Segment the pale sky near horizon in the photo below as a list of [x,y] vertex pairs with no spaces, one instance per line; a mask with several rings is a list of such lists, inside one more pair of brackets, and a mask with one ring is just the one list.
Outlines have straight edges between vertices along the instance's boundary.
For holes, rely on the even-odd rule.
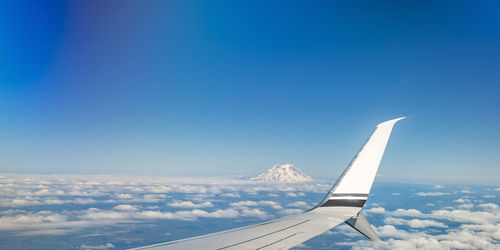
[[386,1],[382,3],[341,1],[164,1],[55,1],[50,3],[37,1],[0,2],[0,173],[49,174],[98,174],[188,176],[252,175],[278,164],[291,163],[313,177],[337,178],[378,123],[401,116],[409,117],[396,124],[379,172],[382,179],[418,182],[496,184],[499,175],[500,135],[500,7],[498,2],[444,1]]

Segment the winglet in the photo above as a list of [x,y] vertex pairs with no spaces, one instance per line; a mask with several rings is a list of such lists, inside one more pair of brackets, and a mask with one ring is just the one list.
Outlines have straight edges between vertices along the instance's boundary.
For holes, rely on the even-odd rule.
[[377,125],[377,127],[386,126],[391,126],[391,127],[397,122],[400,120],[407,118],[405,117],[401,117],[399,118],[398,118],[386,121],[381,123]]
[[[368,196],[379,166],[394,124],[405,117],[394,119],[380,123],[348,166],[319,206],[344,206],[344,203],[348,202],[347,206],[353,206],[362,207]],[[350,203],[356,202],[355,205]]]

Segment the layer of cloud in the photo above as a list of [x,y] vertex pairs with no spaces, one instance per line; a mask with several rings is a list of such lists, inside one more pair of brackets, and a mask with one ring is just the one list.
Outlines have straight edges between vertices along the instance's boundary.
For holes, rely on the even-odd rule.
[[[0,232],[4,231],[25,237],[33,235],[63,235],[85,229],[137,223],[142,224],[165,220],[195,221],[203,218],[226,219],[230,221],[261,220],[303,212],[313,203],[300,201],[306,192],[319,193],[327,192],[329,185],[320,184],[288,185],[257,185],[237,181],[231,182],[227,180],[215,181],[187,180],[193,184],[176,180],[135,178],[127,179],[112,177],[78,177],[70,178],[54,177],[48,178],[36,176],[32,178],[9,177],[0,179],[0,204],[4,209],[0,214]],[[389,245],[385,246],[377,246],[368,241],[338,243],[346,246],[374,248],[389,248],[402,249],[419,247],[434,249],[465,248],[499,248],[498,243],[500,239],[500,214],[495,195],[478,192],[477,188],[466,188],[460,187],[451,192],[449,188],[431,186],[421,190],[411,190],[417,197],[412,198],[425,200],[418,209],[409,207],[396,209],[391,209],[380,207],[387,204],[382,200],[371,199],[378,203],[370,203],[364,210],[368,216],[377,216],[386,224],[375,228]],[[345,224],[332,234],[342,233],[349,236],[360,235]],[[80,247],[87,249],[100,249],[113,248],[107,244],[99,245],[87,244]],[[492,193],[492,188],[487,188],[488,193]],[[406,194],[406,189],[400,192]]]

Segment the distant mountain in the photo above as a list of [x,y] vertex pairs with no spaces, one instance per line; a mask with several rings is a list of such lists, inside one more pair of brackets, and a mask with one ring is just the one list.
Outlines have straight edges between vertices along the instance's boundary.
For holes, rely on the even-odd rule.
[[255,181],[278,182],[284,182],[288,183],[301,182],[308,182],[313,181],[313,178],[304,174],[301,170],[297,168],[292,164],[287,164],[281,165],[277,164],[265,172],[261,173],[256,177],[250,179]]

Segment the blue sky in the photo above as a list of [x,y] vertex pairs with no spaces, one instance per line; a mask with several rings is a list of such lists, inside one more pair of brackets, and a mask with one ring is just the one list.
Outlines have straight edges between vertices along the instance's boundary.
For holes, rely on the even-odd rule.
[[293,163],[307,174],[317,177],[334,178],[340,174],[378,122],[402,116],[409,117],[396,126],[379,173],[383,178],[413,181],[495,183],[500,173],[498,162],[500,136],[499,99],[500,17],[498,3],[461,1],[387,1],[383,3],[336,1],[305,2],[301,1],[170,1],[164,2],[82,1],[43,3],[36,1],[0,3],[0,87],[0,173],[129,174],[180,176],[249,175],[264,170],[277,163]]

